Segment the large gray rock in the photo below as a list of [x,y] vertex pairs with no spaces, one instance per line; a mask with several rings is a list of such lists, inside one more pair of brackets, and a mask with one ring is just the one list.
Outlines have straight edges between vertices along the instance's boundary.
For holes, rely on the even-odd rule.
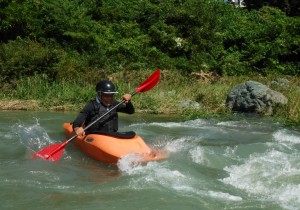
[[260,113],[264,114],[269,115],[273,114],[273,106],[279,104],[283,105],[287,103],[287,98],[282,94],[276,91],[272,90],[266,86],[258,82],[254,81],[248,81],[238,85],[234,88],[232,90],[228,95],[226,101],[226,106],[234,111],[241,112],[247,112]]

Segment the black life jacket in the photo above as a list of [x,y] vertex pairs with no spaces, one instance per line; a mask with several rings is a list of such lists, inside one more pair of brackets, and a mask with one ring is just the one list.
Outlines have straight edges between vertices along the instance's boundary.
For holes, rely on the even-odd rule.
[[[97,131],[116,132],[118,129],[118,115],[116,109],[115,109],[111,111],[104,117],[88,129],[90,131]],[[92,118],[91,118],[89,122],[92,122],[103,115],[109,111],[110,110],[101,103],[97,103],[97,102],[98,101],[94,100],[90,102],[94,103],[93,104],[94,110],[94,114]],[[113,103],[113,105],[109,107],[110,109],[112,108],[117,104]]]

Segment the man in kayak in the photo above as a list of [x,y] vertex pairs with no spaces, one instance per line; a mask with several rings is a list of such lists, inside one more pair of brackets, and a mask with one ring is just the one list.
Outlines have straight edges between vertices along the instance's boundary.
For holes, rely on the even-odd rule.
[[[111,81],[107,80],[101,80],[96,86],[96,90],[97,94],[96,98],[88,103],[80,112],[73,123],[73,128],[74,132],[78,135],[85,135],[84,127],[106,113],[116,105],[120,103],[114,99],[114,94],[118,93],[116,90],[115,86]],[[124,94],[123,97],[124,103],[123,103],[100,120],[89,128],[88,127],[87,131],[92,132],[117,132],[118,128],[118,116],[117,112],[121,112],[129,114],[133,114],[135,111],[134,107],[131,102],[131,94]]]

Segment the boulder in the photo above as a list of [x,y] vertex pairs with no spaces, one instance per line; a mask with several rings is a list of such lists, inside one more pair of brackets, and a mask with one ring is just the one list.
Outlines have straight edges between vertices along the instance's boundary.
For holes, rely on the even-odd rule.
[[252,113],[258,113],[268,115],[273,115],[273,107],[276,105],[283,105],[287,103],[287,98],[282,94],[276,91],[272,90],[266,86],[258,82],[254,81],[248,81],[238,85],[231,90],[227,97],[226,102],[226,106],[232,110],[232,111]]

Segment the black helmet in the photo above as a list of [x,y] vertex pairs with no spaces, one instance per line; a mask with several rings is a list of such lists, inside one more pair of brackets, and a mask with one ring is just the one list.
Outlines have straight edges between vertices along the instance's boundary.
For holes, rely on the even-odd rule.
[[96,92],[99,92],[107,94],[112,94],[119,93],[116,90],[115,86],[111,81],[107,80],[101,80],[96,86]]

